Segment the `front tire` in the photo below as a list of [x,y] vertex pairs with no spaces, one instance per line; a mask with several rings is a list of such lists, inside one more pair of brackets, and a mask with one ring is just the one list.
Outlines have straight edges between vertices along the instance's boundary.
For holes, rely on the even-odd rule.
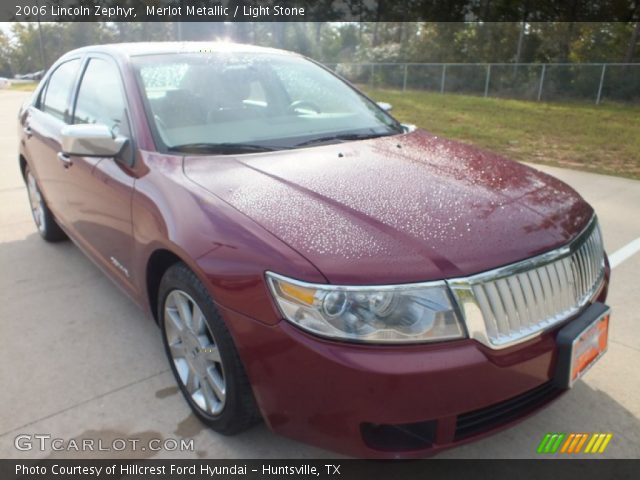
[[221,434],[230,435],[246,430],[260,419],[249,382],[231,336],[220,314],[206,289],[193,272],[184,263],[177,263],[168,269],[162,278],[159,290],[158,312],[166,354],[179,387],[194,413],[203,423]]
[[25,172],[25,177],[32,215],[39,233],[43,239],[49,242],[56,242],[64,240],[68,237],[57,223],[53,214],[48,207],[41,192],[35,177],[27,166]]

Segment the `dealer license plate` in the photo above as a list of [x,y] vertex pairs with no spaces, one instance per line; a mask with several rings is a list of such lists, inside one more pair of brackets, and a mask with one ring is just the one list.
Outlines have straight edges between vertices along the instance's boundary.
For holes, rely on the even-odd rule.
[[608,331],[610,314],[610,310],[603,313],[577,336],[572,344],[571,351],[571,357],[569,386],[572,386],[574,382],[584,375],[598,360],[607,351],[608,341]]

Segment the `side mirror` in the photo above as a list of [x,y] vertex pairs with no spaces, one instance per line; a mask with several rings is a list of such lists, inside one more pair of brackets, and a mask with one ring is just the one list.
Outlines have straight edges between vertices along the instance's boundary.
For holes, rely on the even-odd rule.
[[68,125],[62,128],[61,132],[62,140],[62,150],[64,154],[75,156],[114,157],[120,153],[128,140],[126,137],[113,134],[110,128],[103,124],[78,124],[76,125]]
[[417,129],[416,125],[410,124],[401,124],[401,126],[403,130],[404,133],[410,133],[416,130]]
[[382,109],[387,112],[390,112],[392,109],[392,105],[386,102],[377,102],[377,105]]

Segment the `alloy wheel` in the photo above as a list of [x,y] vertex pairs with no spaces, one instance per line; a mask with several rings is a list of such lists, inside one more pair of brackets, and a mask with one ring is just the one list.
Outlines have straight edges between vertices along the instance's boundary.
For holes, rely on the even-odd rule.
[[27,176],[27,186],[31,210],[33,218],[39,231],[42,233],[46,230],[45,209],[44,202],[36,181],[32,173],[28,171]]
[[218,415],[223,410],[226,399],[226,384],[223,364],[218,346],[202,311],[192,297],[182,290],[173,290],[167,295],[164,306],[164,326],[169,352],[179,378],[193,401],[201,410],[210,415]]

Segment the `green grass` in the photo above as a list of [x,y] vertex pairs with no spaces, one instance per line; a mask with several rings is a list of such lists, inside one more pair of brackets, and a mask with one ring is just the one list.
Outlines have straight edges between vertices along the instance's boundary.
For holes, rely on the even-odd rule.
[[18,91],[31,91],[35,90],[35,89],[38,84],[37,82],[30,82],[26,83],[12,83],[9,89],[11,90]]
[[640,107],[611,104],[592,105],[561,103],[539,103],[535,102],[416,91],[374,90],[365,88],[368,94],[377,101],[392,103],[394,116],[400,121],[414,124],[436,134],[474,144],[502,154],[513,159],[626,177],[640,179]]

